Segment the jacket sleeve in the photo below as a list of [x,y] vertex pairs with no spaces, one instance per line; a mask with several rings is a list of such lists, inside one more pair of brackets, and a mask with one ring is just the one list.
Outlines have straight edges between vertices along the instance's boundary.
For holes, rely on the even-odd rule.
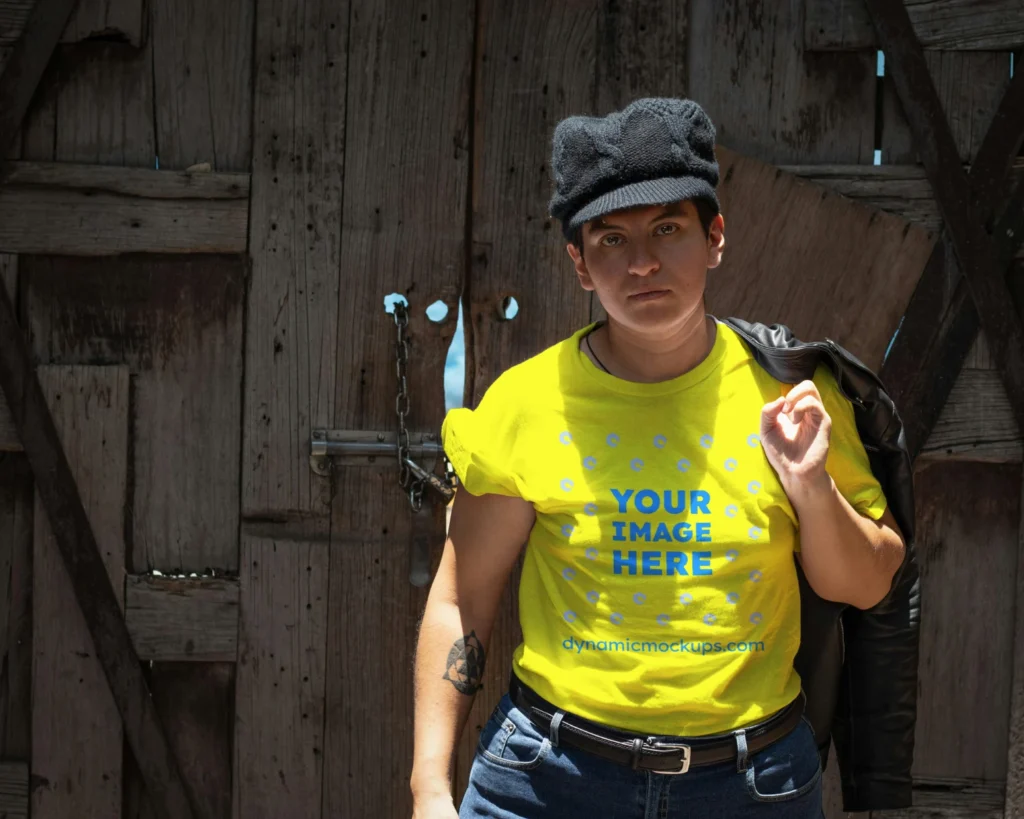
[[845,374],[850,378],[849,389],[855,389],[864,399],[857,412],[858,427],[869,452],[874,474],[878,477],[907,545],[902,565],[885,600],[869,610],[845,609],[842,618],[846,649],[833,732],[841,774],[844,810],[853,811],[894,809],[912,806],[912,768],[916,720],[920,611],[920,580],[914,545],[914,507],[912,468],[899,415],[878,382],[869,373],[852,368]]

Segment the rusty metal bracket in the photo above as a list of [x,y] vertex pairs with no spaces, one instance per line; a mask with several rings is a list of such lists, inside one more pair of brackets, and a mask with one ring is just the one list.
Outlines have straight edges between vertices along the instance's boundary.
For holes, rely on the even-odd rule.
[[[1024,433],[1024,333],[1003,275],[1005,268],[992,238],[983,225],[993,217],[991,207],[975,201],[972,185],[963,167],[933,81],[904,4],[890,0],[864,0],[886,55],[887,63],[943,219],[950,246],[958,259],[965,283],[1004,383],[1019,428]],[[983,187],[1000,186],[999,158],[986,156],[978,179],[987,183]],[[1009,146],[1020,145],[1010,117],[1007,134],[997,133],[989,141],[1006,151]],[[959,338],[963,338],[963,323],[944,322],[945,327],[958,326]],[[1018,76],[1007,93],[1019,94]],[[1004,233],[1011,242],[1017,236]]]

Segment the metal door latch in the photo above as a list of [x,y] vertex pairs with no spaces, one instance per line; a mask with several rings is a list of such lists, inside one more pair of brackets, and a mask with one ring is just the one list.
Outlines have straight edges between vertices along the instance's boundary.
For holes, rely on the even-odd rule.
[[[314,429],[311,435],[309,463],[314,473],[323,477],[330,476],[333,462],[343,465],[371,465],[384,458],[395,458],[398,454],[398,434],[394,433],[352,430],[336,430]],[[444,459],[444,453],[436,435],[429,433],[409,433],[408,454],[401,460],[414,481],[434,492],[437,500],[445,504],[449,503],[454,496],[455,476],[448,474],[443,477],[433,472],[437,462]]]

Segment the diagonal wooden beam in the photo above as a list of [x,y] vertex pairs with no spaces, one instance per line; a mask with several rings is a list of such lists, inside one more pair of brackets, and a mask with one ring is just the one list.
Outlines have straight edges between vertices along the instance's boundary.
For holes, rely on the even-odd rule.
[[[192,818],[196,813],[162,727],[75,482],[6,289],[0,285],[0,385],[35,480],[36,489],[50,521],[52,533],[56,541],[123,723],[124,731],[150,796],[153,809],[161,819]],[[78,0],[37,0],[24,30],[0,79],[0,183],[5,175],[4,159],[13,143],[43,73]]]
[[[927,441],[951,392],[961,368],[981,326],[976,309],[964,280],[949,282],[947,260],[953,253],[945,236],[936,246],[906,312],[900,330],[881,371],[881,377],[888,386],[904,419],[908,446],[912,457],[916,457]],[[1008,87],[972,166],[970,176],[974,209],[989,223],[1000,210],[998,204],[1003,194],[1008,174],[1024,136],[1024,72],[1018,72]],[[1015,186],[992,231],[1001,270],[1007,268],[1024,238],[1024,179]],[[946,297],[951,285],[954,291],[951,298]]]
[[925,60],[923,50],[916,38],[905,5],[887,0],[865,0],[886,56],[888,65],[949,237],[949,245],[955,254],[1008,395],[1018,428],[1024,433],[1024,333],[1004,279],[1005,266],[1000,264],[994,244],[982,225],[987,213],[973,202],[971,182],[960,162],[956,146]]
[[124,725],[124,732],[138,764],[155,811],[164,819],[177,819],[195,816],[186,788],[159,719],[97,543],[52,418],[6,288],[0,287],[0,384],[35,479],[35,484],[95,646],[96,656],[103,669]]
[[[0,160],[6,156],[20,130],[32,98],[78,0],[37,0],[33,8],[21,37],[14,47],[4,71],[0,78]],[[0,181],[4,176],[3,162],[0,161]]]

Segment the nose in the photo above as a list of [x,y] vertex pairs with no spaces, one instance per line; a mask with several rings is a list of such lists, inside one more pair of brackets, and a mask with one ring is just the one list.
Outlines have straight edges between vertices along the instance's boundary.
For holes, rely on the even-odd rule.
[[654,254],[649,249],[646,242],[635,242],[631,245],[633,251],[629,260],[628,268],[631,275],[643,277],[651,275],[659,270],[660,266],[660,262]]

